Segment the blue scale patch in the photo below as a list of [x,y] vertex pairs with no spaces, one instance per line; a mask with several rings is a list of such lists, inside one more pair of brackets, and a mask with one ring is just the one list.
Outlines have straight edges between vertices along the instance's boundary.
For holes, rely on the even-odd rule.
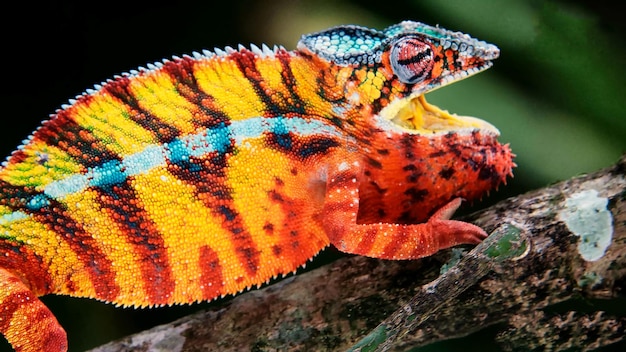
[[123,171],[126,176],[132,176],[144,173],[157,167],[166,165],[166,158],[162,146],[154,145],[149,145],[142,151],[125,157],[122,163],[123,167]]
[[26,207],[30,210],[37,210],[45,207],[49,205],[50,205],[50,201],[48,197],[46,195],[42,194],[38,194],[34,196],[26,203]]
[[303,36],[298,44],[298,48],[305,47],[317,55],[327,60],[340,65],[372,65],[381,61],[382,50],[381,46],[386,38],[385,33],[365,27],[353,26],[339,26],[320,32]]
[[283,148],[287,150],[291,149],[292,145],[292,139],[290,134],[284,123],[285,118],[281,117],[277,117],[272,119],[268,121],[270,125],[269,131],[274,134],[275,140],[281,148]]
[[121,162],[115,160],[106,162],[100,166],[94,168],[89,170],[87,174],[92,176],[89,180],[89,186],[96,187],[104,187],[123,183],[127,178],[126,174],[122,170],[122,166]]

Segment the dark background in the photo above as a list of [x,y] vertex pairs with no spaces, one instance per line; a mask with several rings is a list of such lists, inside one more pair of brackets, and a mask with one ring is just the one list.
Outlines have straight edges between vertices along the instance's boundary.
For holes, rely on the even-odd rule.
[[[609,5],[609,1],[495,1],[430,0],[424,1],[232,1],[216,4],[206,1],[188,1],[160,3],[149,1],[125,2],[117,1],[50,1],[39,4],[27,2],[2,4],[2,54],[0,151],[7,155],[45,119],[70,98],[115,75],[154,61],[203,49],[253,43],[281,44],[292,50],[301,35],[339,24],[356,24],[379,28],[410,19],[465,32],[499,46],[503,54],[489,71],[429,94],[429,101],[453,112],[484,118],[500,128],[503,140],[509,142],[517,155],[515,179],[476,207],[482,207],[499,199],[611,165],[626,149],[626,114],[623,109],[626,77],[625,23],[620,12]],[[190,306],[144,310],[118,308],[91,300],[51,296],[44,298],[68,333],[71,351],[79,351],[176,318],[206,307],[207,303]],[[481,337],[480,351],[498,350]]]

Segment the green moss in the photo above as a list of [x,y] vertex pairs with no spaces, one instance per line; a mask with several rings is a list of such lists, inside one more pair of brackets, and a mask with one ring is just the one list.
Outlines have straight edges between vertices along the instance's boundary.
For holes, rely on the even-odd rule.
[[385,341],[387,337],[386,331],[386,327],[384,325],[380,325],[347,351],[357,351],[361,352],[376,351],[379,345]]
[[577,282],[578,286],[583,287],[593,287],[601,283],[603,278],[598,274],[595,272],[585,272]]
[[504,228],[505,233],[499,241],[487,248],[485,252],[486,255],[497,260],[504,260],[509,259],[523,255],[527,250],[527,242],[522,239],[521,234],[521,229],[509,224],[507,224]]

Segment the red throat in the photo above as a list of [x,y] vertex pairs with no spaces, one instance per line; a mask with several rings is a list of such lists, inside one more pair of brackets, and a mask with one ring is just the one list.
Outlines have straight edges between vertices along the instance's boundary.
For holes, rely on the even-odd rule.
[[361,200],[358,217],[360,223],[371,223],[382,222],[411,224],[425,221],[437,209],[455,198],[460,197],[469,200],[477,199],[506,181],[507,176],[512,176],[513,156],[508,145],[500,144],[494,136],[475,131],[470,133],[450,133],[433,138],[424,136],[406,134],[401,139],[381,135],[377,145],[386,145],[363,157],[365,158],[364,180],[361,184],[360,195]]

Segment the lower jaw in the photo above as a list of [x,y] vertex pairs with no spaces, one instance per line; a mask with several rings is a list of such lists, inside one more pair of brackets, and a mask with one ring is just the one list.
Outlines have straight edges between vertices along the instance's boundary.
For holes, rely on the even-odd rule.
[[382,115],[392,123],[402,130],[407,133],[418,134],[429,136],[440,134],[457,133],[465,133],[480,130],[485,135],[490,134],[497,138],[500,132],[494,126],[483,120],[473,117],[453,114],[427,102],[424,94],[418,96],[410,98],[406,98],[386,108]]

